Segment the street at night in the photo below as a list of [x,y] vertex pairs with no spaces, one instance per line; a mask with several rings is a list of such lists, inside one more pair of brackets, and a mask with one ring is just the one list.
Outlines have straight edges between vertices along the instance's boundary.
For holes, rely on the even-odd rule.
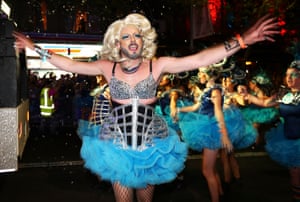
[[[58,133],[49,133],[48,130],[36,133],[38,128],[32,129],[22,158],[20,161],[18,171],[9,173],[2,173],[0,176],[0,202],[7,202],[17,201],[30,202],[64,202],[68,201],[77,202],[87,201],[92,202],[114,202],[114,195],[110,184],[106,182],[99,182],[96,177],[83,167],[83,163],[80,157],[80,151],[81,141],[73,128],[66,127]],[[290,202],[289,175],[287,169],[278,165],[269,158],[262,148],[255,150],[249,149],[237,152],[237,158],[240,166],[241,178],[240,182],[233,182],[230,186],[228,196],[231,202]],[[183,181],[175,181],[170,183],[157,186],[154,196],[154,202],[180,202],[184,201],[195,202],[210,202],[209,193],[205,179],[201,173],[201,154],[192,152],[187,161],[183,174],[184,178]],[[219,161],[218,168],[221,169]]]

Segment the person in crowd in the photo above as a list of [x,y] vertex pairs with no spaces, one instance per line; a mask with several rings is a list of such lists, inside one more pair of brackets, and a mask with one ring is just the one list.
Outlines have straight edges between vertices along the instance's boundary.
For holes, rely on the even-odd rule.
[[[94,62],[81,62],[53,53],[38,46],[29,38],[18,32],[14,33],[16,47],[20,49],[27,47],[35,51],[45,60],[62,70],[79,74],[94,75],[104,75],[109,85],[112,104],[112,113],[103,121],[100,134],[95,138],[89,137],[83,138],[81,153],[85,167],[91,170],[103,179],[112,182],[116,201],[133,201],[135,195],[138,201],[152,201],[155,185],[169,182],[175,179],[177,174],[183,170],[187,154],[187,145],[181,141],[175,131],[168,127],[164,120],[155,114],[153,107],[156,102],[156,90],[161,76],[167,73],[177,73],[196,69],[200,66],[207,66],[233,54],[241,49],[257,42],[266,41],[274,41],[274,36],[279,34],[278,25],[276,18],[271,18],[267,15],[261,18],[251,27],[241,35],[237,35],[223,43],[214,46],[185,57],[161,57],[154,59],[157,47],[156,40],[157,35],[149,20],[143,15],[136,13],[132,13],[121,19],[115,21],[108,28],[104,36],[100,59]],[[227,138],[223,138],[222,145],[230,151],[232,146]]]
[[187,82],[182,84],[178,86],[178,91],[175,91],[172,96],[170,100],[169,106],[169,115],[173,121],[173,122],[177,123],[179,119],[177,112],[177,108],[179,107],[190,106],[198,106],[200,103],[200,97],[202,93],[202,89],[198,86],[199,82],[196,76],[190,76]]
[[[235,180],[239,181],[241,176],[240,175],[240,170],[238,162],[236,158],[235,159],[235,155],[234,151],[228,153],[225,149],[221,149],[220,152],[220,158],[223,166],[224,178],[224,189],[228,188],[230,183],[232,182],[232,175],[234,179]],[[229,75],[225,74],[222,78],[222,86],[224,90],[224,108],[231,107],[232,105],[236,106],[237,100],[235,94],[235,85],[236,85],[238,81],[234,79],[230,73],[229,74]]]
[[176,106],[183,106],[191,103],[190,98],[187,94],[188,89],[187,88],[188,84],[187,82],[189,78],[189,72],[185,72],[185,75],[181,77],[181,76],[173,74],[168,74],[164,75],[160,83],[159,84],[157,96],[158,96],[157,103],[157,108],[156,106],[157,113],[162,115],[166,121],[169,127],[172,127],[178,134],[180,137],[180,130],[177,121],[177,117],[173,115],[175,110],[175,114],[176,112]]
[[300,61],[298,60],[293,62],[287,67],[285,78],[285,84],[289,90],[285,93],[281,92],[276,95],[274,95],[267,99],[261,99],[247,92],[246,88],[240,88],[239,92],[243,95],[245,99],[259,106],[266,107],[278,107],[280,116],[280,121],[277,125],[267,132],[265,136],[266,142],[265,149],[273,160],[286,167],[289,169],[291,186],[293,194],[293,200],[296,202],[300,202],[300,132],[299,134],[300,126]]
[[40,94],[41,88],[39,84],[39,79],[38,75],[34,72],[31,72],[29,76],[28,83],[28,91],[29,103],[30,123],[31,127],[36,127],[40,120],[41,115],[40,112]]
[[[254,106],[251,102],[247,102],[242,109],[243,114],[245,118],[249,120],[258,131],[258,135],[255,142],[251,147],[251,149],[257,149],[262,147],[265,143],[264,137],[266,130],[267,132],[271,126],[275,123],[278,118],[278,110],[276,107],[272,107],[266,108],[255,105]],[[248,88],[250,93],[261,99],[266,99],[270,97],[274,87],[271,80],[269,75],[265,71],[261,70],[256,73],[249,79],[248,84]]]
[[164,75],[163,75],[158,86],[157,93],[157,112],[165,116],[168,114],[166,110],[170,103],[170,95],[175,85],[176,80],[174,74],[166,74]]
[[[223,166],[224,178],[224,187],[225,193],[229,191],[231,183],[235,182],[240,183],[241,176],[238,162],[235,156],[235,151],[239,149],[243,149],[248,147],[254,143],[258,134],[256,129],[253,126],[251,122],[246,119],[245,118],[243,123],[245,128],[243,134],[239,134],[243,137],[240,141],[233,143],[234,150],[229,153],[224,149],[220,149],[220,158]],[[244,98],[237,93],[237,87],[244,82],[241,82],[245,79],[246,75],[244,70],[238,68],[234,62],[232,62],[227,70],[222,73],[222,84],[224,92],[224,110],[233,110],[237,111],[238,109],[239,116],[243,116],[238,106],[245,106]]]
[[103,121],[110,113],[111,109],[110,92],[108,84],[106,80],[103,75],[99,75],[95,78],[97,78],[98,88],[95,89],[89,94],[94,97],[92,112],[89,121],[93,123],[93,124],[97,124],[101,125]]
[[78,120],[78,124],[77,133],[81,139],[84,135],[91,136],[98,136],[100,132],[101,128],[101,126],[105,118],[110,114],[111,110],[110,92],[109,89],[106,79],[101,75],[97,75],[96,77],[98,85],[99,86],[89,92],[89,96],[92,97],[92,106],[89,114],[87,119],[82,118]]

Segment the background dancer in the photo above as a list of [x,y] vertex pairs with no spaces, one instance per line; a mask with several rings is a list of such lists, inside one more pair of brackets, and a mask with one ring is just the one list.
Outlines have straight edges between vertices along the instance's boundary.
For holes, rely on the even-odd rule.
[[[257,130],[253,127],[252,123],[245,118],[241,124],[245,125],[243,130],[241,132],[239,141],[233,142],[234,150],[229,153],[224,149],[220,149],[220,158],[223,166],[224,180],[223,184],[224,192],[227,199],[230,194],[230,189],[234,182],[240,185],[241,181],[241,175],[238,161],[235,156],[235,152],[239,149],[243,149],[248,147],[254,143],[256,139],[258,134]],[[224,92],[224,110],[233,110],[237,113],[239,117],[244,116],[240,110],[239,106],[244,106],[245,102],[242,96],[237,93],[237,87],[242,83],[246,76],[245,72],[237,67],[235,63],[231,62],[229,67],[225,72],[223,69],[222,78],[222,84]]]
[[212,65],[205,68],[199,68],[199,77],[200,83],[206,84],[206,88],[203,91],[200,101],[201,104],[191,107],[187,106],[187,107],[178,108],[178,112],[188,112],[188,114],[179,117],[181,118],[179,122],[183,140],[187,143],[190,148],[194,150],[203,152],[202,170],[203,174],[207,181],[212,201],[219,201],[220,196],[224,196],[224,193],[220,178],[216,168],[216,164],[217,156],[222,148],[228,153],[233,152],[233,143],[240,142],[244,139],[243,135],[247,134],[244,127],[245,123],[239,110],[231,107],[225,109],[223,108],[224,102],[224,93],[222,87],[222,85],[217,83],[217,80],[220,76],[223,63],[221,63]]
[[279,107],[279,111],[281,119],[279,124],[266,133],[266,150],[272,159],[289,169],[291,186],[293,193],[293,198],[295,202],[300,202],[300,131],[300,60],[291,63],[286,71],[285,83],[290,90],[282,95],[279,95],[283,92],[279,92],[278,96],[273,96],[268,99],[260,99],[252,94],[247,93],[246,89],[241,89],[246,100],[263,107]]
[[[243,114],[246,119],[250,121],[257,130],[258,131],[258,135],[255,142],[251,147],[251,149],[256,149],[263,148],[265,143],[265,137],[264,139],[265,132],[269,130],[277,121],[279,116],[278,109],[275,107],[271,107],[267,108],[258,106],[249,102],[245,102],[246,106],[245,104],[241,109]],[[249,80],[247,84],[250,93],[261,99],[266,99],[270,97],[274,88],[274,86],[271,81],[271,80],[265,71],[261,70],[252,76]]]

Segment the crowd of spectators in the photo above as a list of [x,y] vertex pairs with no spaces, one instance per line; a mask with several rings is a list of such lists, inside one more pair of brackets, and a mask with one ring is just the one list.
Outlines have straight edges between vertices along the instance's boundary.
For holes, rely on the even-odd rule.
[[[30,127],[35,127],[44,130],[47,126],[50,130],[57,131],[62,127],[67,127],[76,128],[78,119],[85,119],[87,120],[91,110],[93,102],[93,98],[90,94],[91,90],[97,86],[96,78],[94,77],[85,76],[73,74],[73,75],[68,74],[62,75],[58,78],[53,72],[49,72],[41,77],[35,72],[30,72],[28,81],[29,83],[28,93],[29,97],[29,101],[30,123]],[[49,88],[51,93],[53,96],[54,108],[55,106],[54,113],[50,116],[46,117],[42,116],[41,111],[40,104],[42,89],[46,87]]]

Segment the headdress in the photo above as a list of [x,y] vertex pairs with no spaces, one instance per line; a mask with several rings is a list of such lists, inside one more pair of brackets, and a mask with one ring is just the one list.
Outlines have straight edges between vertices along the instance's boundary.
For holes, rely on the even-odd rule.
[[189,77],[189,72],[187,71],[183,72],[181,72],[176,74],[176,77],[179,79],[184,79],[188,77]]
[[252,77],[251,81],[255,83],[256,84],[262,85],[266,85],[271,84],[271,80],[270,79],[266,73],[262,71],[262,72],[259,73],[253,77]]
[[231,59],[229,63],[228,62],[227,58],[224,58],[223,60],[217,63],[215,63],[207,67],[206,67],[199,68],[199,71],[207,74],[210,76],[220,74],[224,76],[230,77],[234,82],[236,82],[245,78],[246,76],[246,75],[245,71],[237,67],[235,61]]
[[231,79],[233,83],[237,83],[243,80],[246,76],[246,72],[238,67],[237,67],[235,62],[233,60],[229,63],[229,67],[225,68],[222,69],[221,72],[223,76],[223,77],[227,77],[231,78]]
[[205,67],[200,67],[198,68],[199,72],[205,73],[206,74],[210,77],[218,77],[220,74],[223,68],[223,64],[224,66],[227,61],[227,58],[225,58],[219,62],[215,63]]
[[294,60],[294,62],[293,60],[289,66],[291,68],[295,68],[299,70],[300,70],[300,60]]
[[192,84],[199,84],[199,78],[196,76],[192,76],[189,78],[189,82]]

